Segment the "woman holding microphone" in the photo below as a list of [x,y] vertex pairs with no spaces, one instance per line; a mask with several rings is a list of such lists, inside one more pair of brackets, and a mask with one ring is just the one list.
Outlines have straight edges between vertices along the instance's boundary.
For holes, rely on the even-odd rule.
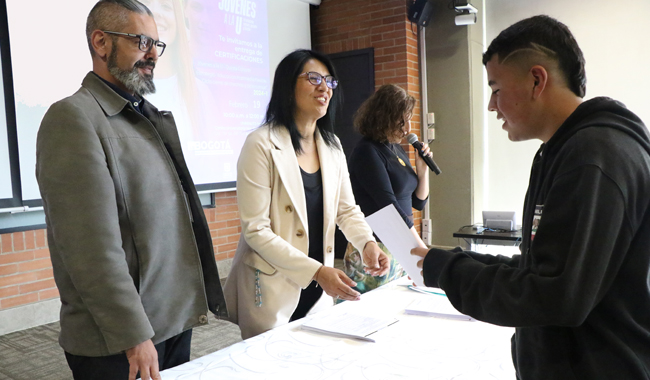
[[[361,105],[355,116],[354,125],[363,137],[358,143],[350,157],[349,166],[352,188],[357,202],[366,216],[370,215],[392,203],[421,246],[427,248],[414,227],[412,207],[422,211],[427,202],[429,190],[429,170],[425,161],[416,153],[415,158],[415,171],[411,166],[407,155],[400,143],[411,131],[411,119],[416,100],[403,89],[393,84],[388,84],[381,87]],[[392,257],[384,245],[379,243],[380,247],[391,259],[390,272],[383,276],[373,276],[364,272],[359,253],[353,246],[349,245],[345,255],[345,273],[357,283],[356,289],[363,293],[401,276],[403,272],[402,267]],[[423,152],[425,156],[431,156],[428,146],[424,145]]]

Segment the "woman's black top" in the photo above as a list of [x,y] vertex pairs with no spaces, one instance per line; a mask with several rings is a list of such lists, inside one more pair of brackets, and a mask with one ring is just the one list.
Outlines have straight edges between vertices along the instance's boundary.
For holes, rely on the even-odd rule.
[[[308,173],[301,169],[301,173],[303,182],[306,201],[308,225],[309,245],[309,257],[314,259],[322,263],[324,262],[323,245],[323,233],[324,219],[322,177],[320,168],[316,173]],[[302,290],[299,302],[297,307],[289,320],[292,321],[304,317],[307,313],[322,295],[322,288],[318,286],[315,280],[308,287]]]
[[410,229],[413,225],[413,218],[412,207],[422,211],[428,199],[420,200],[414,193],[418,184],[418,178],[409,161],[407,154],[399,144],[386,144],[375,142],[365,137],[359,141],[349,159],[349,168],[351,183],[356,202],[366,216],[370,215],[390,204],[393,204]]

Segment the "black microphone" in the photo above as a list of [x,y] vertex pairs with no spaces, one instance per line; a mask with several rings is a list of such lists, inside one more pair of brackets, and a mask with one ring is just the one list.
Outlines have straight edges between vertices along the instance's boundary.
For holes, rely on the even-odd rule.
[[407,141],[415,148],[418,153],[423,159],[429,168],[437,175],[441,173],[440,169],[433,160],[431,156],[424,156],[422,150],[424,146],[420,141],[419,143],[417,136],[412,133],[407,136]]

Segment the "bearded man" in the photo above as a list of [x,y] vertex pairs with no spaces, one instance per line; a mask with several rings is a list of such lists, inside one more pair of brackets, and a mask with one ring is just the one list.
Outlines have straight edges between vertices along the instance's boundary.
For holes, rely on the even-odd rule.
[[159,379],[159,371],[189,361],[191,328],[208,323],[208,310],[222,318],[227,315],[208,226],[194,185],[183,156],[177,130],[171,113],[158,110],[142,97],[155,91],[153,80],[155,66],[166,45],[158,39],[157,27],[151,11],[136,0],[102,0],[95,5],[87,18],[86,35],[94,66],[76,93],[52,105],[44,117],[38,134],[36,172],[45,210],[49,245],[55,279],[61,298],[61,327],[60,342],[75,379]]

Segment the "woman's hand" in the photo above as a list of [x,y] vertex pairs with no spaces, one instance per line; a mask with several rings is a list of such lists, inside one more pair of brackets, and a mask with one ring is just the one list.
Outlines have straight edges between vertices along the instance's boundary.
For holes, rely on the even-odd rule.
[[349,300],[360,300],[360,293],[351,288],[357,284],[347,276],[343,271],[331,267],[321,266],[319,270],[316,272],[315,279],[325,292],[328,295],[338,299]]
[[388,257],[374,241],[369,241],[364,247],[362,255],[363,261],[366,267],[365,272],[373,276],[382,276],[388,273],[390,267],[390,263]]
[[[429,170],[427,165],[423,158],[422,158],[416,150],[415,155],[415,161],[416,171],[418,175],[418,176],[422,176],[429,173],[428,172]],[[432,154],[429,147],[427,143],[422,143],[423,147],[422,149],[424,156],[427,156],[432,157]]]
[[[416,188],[414,193],[417,198],[423,200],[427,199],[429,195],[429,169],[426,163],[416,150],[415,156],[415,160],[416,172],[418,179],[418,184]],[[423,143],[423,152],[424,156],[432,157],[431,151],[427,144]]]

